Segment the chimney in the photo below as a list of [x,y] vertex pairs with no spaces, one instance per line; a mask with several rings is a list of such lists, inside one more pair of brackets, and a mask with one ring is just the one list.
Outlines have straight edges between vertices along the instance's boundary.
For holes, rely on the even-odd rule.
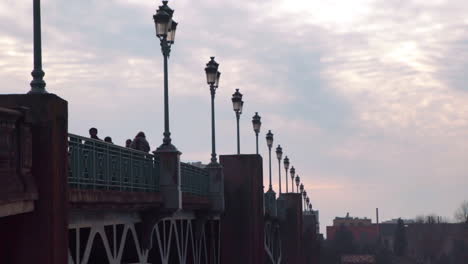
[[381,240],[380,228],[379,223],[379,210],[380,209],[376,208],[376,223],[377,227],[378,239],[379,243]]
[[380,209],[376,208],[376,222],[378,226],[379,224],[379,210]]

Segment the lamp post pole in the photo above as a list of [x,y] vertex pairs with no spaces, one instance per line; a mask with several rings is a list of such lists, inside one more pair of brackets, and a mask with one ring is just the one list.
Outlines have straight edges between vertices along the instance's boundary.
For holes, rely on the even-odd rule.
[[163,144],[166,145],[170,145],[171,143],[170,131],[169,122],[169,109],[168,88],[168,57],[170,54],[170,47],[167,42],[167,38],[165,37],[164,36],[161,42],[162,51],[164,59],[164,122],[164,135]]
[[214,57],[211,57],[209,62],[206,65],[205,71],[207,79],[207,83],[208,83],[210,87],[211,101],[211,112],[212,138],[212,142],[211,165],[218,165],[216,151],[215,128],[215,111],[214,102],[216,90],[219,86],[219,81],[221,73],[218,70],[219,65],[214,59]]
[[256,133],[256,152],[257,156],[259,153],[258,138],[258,133]]
[[239,125],[240,117],[240,112],[238,112],[240,111],[236,112],[237,128],[237,154],[240,154],[240,129]]
[[211,101],[211,113],[212,133],[212,145],[211,162],[213,163],[217,163],[216,147],[215,134],[215,112],[214,103],[215,93],[215,89],[213,84],[210,85]]
[[236,91],[232,96],[233,107],[236,115],[237,127],[237,153],[239,156],[240,152],[240,131],[239,124],[240,116],[242,113],[243,105],[242,96],[243,96],[239,91],[239,89],[236,89]]
[[279,144],[276,150],[276,152],[278,160],[278,164],[279,168],[278,166],[279,174],[279,194],[283,193],[282,192],[281,185],[282,185],[281,182],[281,165],[282,153],[283,155],[282,149],[280,145]]
[[299,192],[299,187],[300,179],[299,175],[296,175],[295,180],[296,186],[296,190],[298,194]]
[[33,29],[34,39],[33,46],[34,52],[34,68],[31,74],[33,78],[30,84],[31,89],[27,94],[46,94],[48,93],[45,89],[46,84],[43,78],[45,74],[42,68],[42,57],[41,34],[41,21],[40,0],[34,0],[33,5]]

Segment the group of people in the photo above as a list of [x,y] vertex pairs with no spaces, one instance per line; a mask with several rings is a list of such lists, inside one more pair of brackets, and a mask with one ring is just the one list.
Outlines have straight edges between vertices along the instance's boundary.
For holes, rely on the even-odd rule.
[[[145,135],[144,132],[139,132],[135,137],[133,140],[129,139],[127,139],[125,143],[125,147],[141,151],[148,153],[150,151],[150,147]],[[101,140],[98,136],[98,130],[94,127],[89,129],[90,138],[97,140]],[[108,136],[104,138],[104,141],[108,143],[114,144],[111,137]]]

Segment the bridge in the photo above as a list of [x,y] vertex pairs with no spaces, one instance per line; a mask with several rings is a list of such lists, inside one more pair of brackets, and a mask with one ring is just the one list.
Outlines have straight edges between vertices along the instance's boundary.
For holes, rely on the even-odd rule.
[[[31,263],[47,264],[128,263],[237,264],[282,263],[295,264],[318,263],[319,252],[318,217],[309,204],[304,191],[275,194],[271,184],[271,151],[270,156],[270,185],[266,193],[263,184],[263,163],[261,154],[221,155],[218,164],[215,151],[214,107],[215,81],[209,82],[212,93],[212,156],[210,164],[197,166],[179,161],[181,154],[171,143],[169,128],[167,93],[167,74],[165,74],[165,127],[163,144],[152,154],[69,133],[68,128],[68,102],[57,95],[46,93],[43,78],[40,33],[40,0],[34,0],[34,66],[31,91],[27,94],[0,95],[0,263],[16,264]],[[171,42],[166,33],[161,39],[166,66]],[[219,73],[213,57],[207,65],[207,73]],[[173,15],[166,0],[157,12]],[[172,23],[174,32],[177,24]]]
[[67,128],[67,102],[54,95],[0,95],[0,180],[0,209],[1,259],[11,263],[237,263],[317,263],[317,219],[312,212],[304,209],[301,193],[284,193],[274,200],[275,213],[264,202],[262,157],[258,155],[220,155],[221,167],[197,167],[188,163],[164,164],[164,157],[68,133]]

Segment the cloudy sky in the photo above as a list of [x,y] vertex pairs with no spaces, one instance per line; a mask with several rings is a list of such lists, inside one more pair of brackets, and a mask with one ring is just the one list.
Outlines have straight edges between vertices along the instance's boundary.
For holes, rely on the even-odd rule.
[[[241,153],[254,153],[255,147],[251,118],[257,111],[262,117],[261,152],[267,158],[264,134],[270,128],[275,136],[275,145],[280,144],[305,183],[315,208],[320,210],[322,228],[336,216],[351,215],[373,217],[375,208],[379,206],[382,220],[433,213],[451,217],[457,206],[468,197],[468,88],[464,85],[468,79],[468,3],[464,0],[263,0],[249,1],[227,0],[171,0],[179,26],[169,64],[171,127],[174,143],[183,153],[182,160],[208,162],[210,155],[210,118],[209,93],[203,69],[210,56],[216,56],[222,76],[216,99],[218,154],[228,154],[236,152],[235,118],[230,99],[236,87],[244,94],[244,112],[241,118]],[[42,2],[44,68],[48,91],[57,94],[69,102],[69,132],[85,136],[89,127],[96,126],[101,137],[109,135],[120,145],[141,130],[145,131],[153,150],[161,142],[163,127],[162,57],[151,18],[160,2],[147,0],[48,0]],[[23,93],[28,91],[32,66],[32,1],[2,0],[0,4],[0,93]],[[273,163],[274,178],[277,185],[277,163]]]

